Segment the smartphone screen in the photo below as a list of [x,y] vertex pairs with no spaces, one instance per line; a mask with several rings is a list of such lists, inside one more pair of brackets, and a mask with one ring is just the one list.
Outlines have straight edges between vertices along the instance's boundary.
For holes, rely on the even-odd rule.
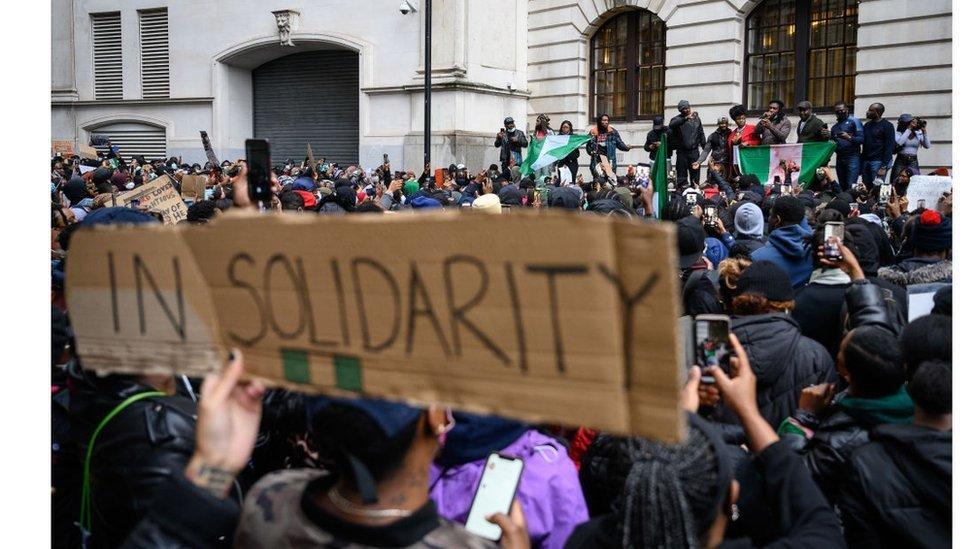
[[688,192],[690,193],[685,194],[685,199],[686,203],[690,205],[694,205],[697,204],[697,194],[692,192]]
[[882,184],[879,189],[879,202],[883,203],[887,203],[890,199],[891,193],[891,184]]
[[518,458],[504,456],[498,453],[491,453],[487,460],[464,528],[475,534],[490,540],[497,541],[501,538],[501,530],[499,526],[487,521],[485,517],[498,513],[508,514],[513,503],[523,467],[523,461]]
[[[727,316],[721,315],[700,315],[695,318],[695,326],[694,330],[696,347],[697,361],[703,372],[711,366],[718,366],[729,373],[729,361],[731,353],[731,348],[729,336],[729,320]],[[714,377],[707,375],[702,375],[702,383],[714,383]]]
[[840,251],[839,244],[843,242],[844,234],[844,225],[840,222],[826,222],[824,229],[824,256],[829,259],[838,260],[843,257]]
[[704,211],[704,216],[706,224],[712,225],[716,224],[717,216],[717,211],[716,207],[712,206],[707,206]]
[[247,172],[249,195],[252,201],[266,202],[271,200],[271,189],[270,176],[271,172],[270,161],[270,147],[268,141],[264,139],[247,139],[245,143],[247,167]]
[[788,185],[780,185],[780,194],[785,195],[791,194],[790,193],[790,186]]

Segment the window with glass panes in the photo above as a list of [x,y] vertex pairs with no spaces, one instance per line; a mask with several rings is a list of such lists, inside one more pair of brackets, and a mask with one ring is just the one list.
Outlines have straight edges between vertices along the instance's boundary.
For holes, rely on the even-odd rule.
[[747,20],[747,43],[745,65],[744,104],[752,111],[765,110],[771,100],[780,98],[792,106],[803,100],[809,100],[816,110],[830,110],[836,101],[854,102],[854,79],[856,68],[858,0],[766,0],[750,14]]
[[627,121],[650,118],[663,113],[666,34],[664,22],[655,15],[645,10],[624,12],[608,20],[596,33],[591,42],[591,72],[590,77],[591,95],[590,110],[591,118],[595,119],[602,114],[608,114],[612,120]]

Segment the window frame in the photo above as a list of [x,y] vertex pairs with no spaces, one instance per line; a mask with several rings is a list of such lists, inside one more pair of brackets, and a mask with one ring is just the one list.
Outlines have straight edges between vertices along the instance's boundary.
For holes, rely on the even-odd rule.
[[[809,63],[811,50],[824,48],[809,46],[812,22],[812,0],[795,0],[795,32],[793,52],[794,56],[794,72],[793,97],[780,97],[786,103],[785,110],[791,113],[799,101],[808,100],[809,92],[810,68]],[[748,116],[755,116],[764,113],[766,109],[749,109],[749,90],[750,86],[749,71],[750,67],[749,63],[751,56],[749,38],[750,22],[759,15],[767,0],[763,0],[757,4],[744,20],[744,28],[742,70],[742,91],[741,104],[746,107]],[[854,44],[842,46],[853,49],[855,57],[855,65],[853,74],[848,74],[845,66],[842,73],[834,76],[843,79],[849,76],[857,78],[856,56],[858,49],[857,35],[860,27],[858,19],[859,11],[859,4],[855,2],[858,12],[855,16],[855,37]],[[817,114],[833,114],[833,103],[829,106],[814,106],[813,112]],[[855,86],[855,94],[850,100],[850,107],[853,108],[853,102],[857,99]],[[847,102],[847,98],[838,98],[831,101],[843,100]]]
[[[654,116],[663,116],[664,105],[663,96],[665,86],[662,86],[662,112],[639,116],[640,76],[641,63],[639,57],[640,35],[640,19],[645,12],[651,16],[650,23],[653,29],[654,19],[660,21],[663,32],[660,41],[664,56],[662,65],[662,84],[666,82],[667,64],[667,25],[657,14],[645,9],[630,9],[613,15],[603,22],[589,38],[589,57],[587,71],[589,82],[589,90],[587,111],[589,121],[595,124],[600,113],[596,112],[596,73],[595,62],[596,38],[603,29],[616,22],[618,18],[624,17],[628,18],[627,33],[624,51],[625,62],[613,70],[626,70],[626,76],[624,88],[625,102],[625,114],[621,117],[610,117],[611,122],[625,123],[648,120],[652,120]],[[652,45],[657,41],[652,34]],[[654,62],[650,66],[653,74]]]

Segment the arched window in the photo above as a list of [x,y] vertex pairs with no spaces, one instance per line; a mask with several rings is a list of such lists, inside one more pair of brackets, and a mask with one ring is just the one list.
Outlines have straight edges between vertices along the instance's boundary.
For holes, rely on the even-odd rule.
[[809,100],[815,109],[830,109],[836,101],[842,100],[851,104],[854,100],[854,79],[856,67],[858,0],[766,0],[750,14],[747,20],[747,43],[745,65],[744,103],[751,110],[764,110],[772,99],[781,98],[791,107],[801,100]]
[[665,25],[660,18],[646,10],[624,12],[606,21],[597,31],[591,40],[590,103],[590,115],[593,120],[603,113],[609,114],[612,120],[629,121],[649,118],[664,111]]

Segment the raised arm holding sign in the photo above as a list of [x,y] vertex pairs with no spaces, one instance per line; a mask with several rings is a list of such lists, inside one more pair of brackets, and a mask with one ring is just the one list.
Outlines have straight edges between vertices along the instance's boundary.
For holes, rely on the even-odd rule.
[[[436,403],[535,422],[559,422],[670,440],[680,439],[683,425],[678,400],[683,371],[676,319],[678,307],[672,227],[661,224],[635,224],[608,218],[526,213],[472,218],[458,213],[329,219],[318,217],[229,216],[207,227],[104,228],[78,231],[72,241],[72,259],[67,268],[67,299],[75,320],[79,354],[86,368],[114,372],[202,374],[217,370],[230,347],[243,349],[249,375],[269,384],[331,394],[361,394],[415,402]],[[298,231],[303,239],[284,238]]]

